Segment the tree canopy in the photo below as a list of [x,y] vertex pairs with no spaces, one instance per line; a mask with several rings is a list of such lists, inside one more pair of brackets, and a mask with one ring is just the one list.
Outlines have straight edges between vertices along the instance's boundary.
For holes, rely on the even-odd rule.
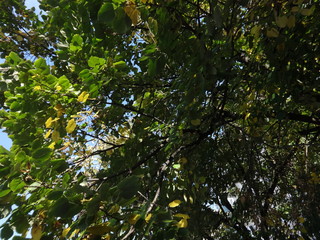
[[78,239],[200,239],[320,239],[320,160],[319,156],[320,110],[319,74],[320,70],[320,5],[318,0],[82,0],[40,0],[41,17],[25,7],[23,0],[2,0],[0,7],[0,54],[6,61],[1,65],[0,94],[0,125],[13,141],[11,149],[0,148],[0,218],[9,218],[1,227],[1,239],[9,239],[15,234],[15,239],[27,239],[30,232],[33,240]]

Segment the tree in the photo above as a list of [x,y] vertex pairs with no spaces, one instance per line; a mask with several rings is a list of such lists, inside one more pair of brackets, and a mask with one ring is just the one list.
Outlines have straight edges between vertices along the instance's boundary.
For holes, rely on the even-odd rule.
[[[14,141],[10,151],[1,147],[1,177],[0,204],[2,217],[10,216],[1,231],[1,239],[9,239],[14,231],[22,235],[21,240],[29,230],[34,239],[297,239],[320,239],[319,214],[320,174],[318,136],[320,127],[319,106],[319,27],[320,10],[319,1],[295,0],[240,0],[187,0],[183,1],[161,0],[79,0],[41,1],[40,8],[47,13],[40,19],[23,5],[23,1],[6,1],[2,7],[2,36],[12,40],[17,32],[26,31],[14,41],[1,41],[1,50],[7,60],[2,66],[0,124]],[[26,52],[35,55],[30,60]]]

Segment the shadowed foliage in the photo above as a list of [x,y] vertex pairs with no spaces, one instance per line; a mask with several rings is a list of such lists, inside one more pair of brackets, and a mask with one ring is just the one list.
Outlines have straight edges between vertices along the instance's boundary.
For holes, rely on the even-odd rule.
[[0,5],[0,53],[6,57],[1,69],[0,90],[0,125],[14,142],[9,151],[0,146],[0,215],[9,219],[1,226],[1,239],[8,239],[15,233],[15,239],[25,239],[30,232],[33,240],[78,239],[200,239],[320,239],[319,197],[320,169],[319,161],[320,99],[319,77],[320,7],[318,0],[182,0],[41,0],[41,17],[26,9],[22,1],[5,1]]

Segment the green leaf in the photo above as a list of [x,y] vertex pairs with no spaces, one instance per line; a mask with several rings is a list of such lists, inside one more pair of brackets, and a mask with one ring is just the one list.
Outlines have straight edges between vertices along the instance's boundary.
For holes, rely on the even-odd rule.
[[104,64],[105,64],[106,61],[104,61],[106,60],[95,56],[91,56],[88,61],[88,66],[91,67],[98,67]]
[[19,101],[15,101],[10,104],[10,108],[12,111],[16,111],[20,110],[20,106],[21,106]]
[[20,236],[15,236],[11,239],[14,240],[29,240],[31,239]]
[[83,42],[83,38],[78,34],[76,34],[72,37],[72,41],[71,41],[74,46],[82,46]]
[[115,67],[117,69],[123,69],[127,67],[126,63],[123,61],[119,61],[114,63],[113,62],[113,67]]
[[27,156],[25,152],[23,151],[19,151],[15,156],[15,161],[20,162],[22,162],[27,159]]
[[65,173],[67,174],[64,174],[62,181],[63,188],[64,186],[65,188],[68,187],[69,182],[71,178],[70,174],[69,173]]
[[51,157],[52,151],[50,148],[40,148],[36,150],[35,150],[32,155],[33,158],[39,161],[43,161],[47,160]]
[[41,58],[38,58],[34,63],[35,67],[40,70],[40,72],[44,73],[45,74],[49,74],[49,68],[47,64],[45,59]]
[[62,195],[63,194],[63,190],[55,190],[51,191],[47,196],[47,199],[50,200],[55,200],[59,199]]
[[19,190],[25,186],[26,185],[24,181],[20,179],[16,178],[17,179],[14,179],[10,182],[9,187],[11,190],[11,191],[15,192]]
[[62,87],[64,90],[65,88],[65,90],[70,88],[71,86],[69,79],[64,75],[62,76],[58,79],[58,85]]
[[19,63],[19,61],[20,63],[22,59],[19,57],[19,55],[13,52],[9,52],[11,53],[6,57],[6,60],[10,63],[15,65]]
[[87,207],[87,214],[88,216],[92,216],[96,215],[99,209],[101,200],[100,196],[97,196],[92,199],[92,200],[88,202]]
[[130,19],[124,11],[123,8],[120,7],[116,9],[116,15],[113,21],[113,22],[112,26],[115,31],[121,34],[127,33],[131,26],[131,21]]
[[7,240],[5,239],[10,239],[14,232],[13,231],[11,227],[7,224],[6,224],[2,227],[1,234],[1,239]]
[[24,233],[28,230],[29,226],[29,224],[28,220],[24,214],[20,212],[16,212],[12,217],[13,225],[15,228],[16,232],[20,233]]
[[123,181],[118,184],[119,195],[124,198],[127,199],[129,199],[133,197],[138,191],[140,187],[139,177],[133,175],[124,179]]
[[8,86],[6,82],[0,82],[0,91],[4,91],[3,92],[8,90]]
[[0,198],[1,198],[9,194],[11,191],[10,189],[8,189],[0,191]]
[[112,21],[114,20],[115,16],[115,12],[112,3],[104,3],[101,7],[98,12],[98,18],[99,22],[103,23],[110,26],[112,25]]
[[11,152],[9,151],[4,147],[1,145],[0,146],[0,155],[5,154],[3,155],[7,155]]
[[75,34],[72,38],[72,40],[70,46],[70,51],[72,51],[73,52],[81,49],[83,44],[83,39],[79,34]]
[[72,217],[76,214],[81,210],[81,206],[70,202],[69,201],[67,198],[63,197],[54,202],[54,203],[49,212],[49,214],[55,217],[68,218]]

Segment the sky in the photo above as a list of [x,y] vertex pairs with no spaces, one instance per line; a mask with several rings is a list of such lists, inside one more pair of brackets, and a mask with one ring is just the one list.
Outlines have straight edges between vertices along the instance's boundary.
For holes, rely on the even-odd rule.
[[11,139],[8,138],[7,134],[3,132],[4,131],[0,129],[0,145],[1,145],[7,149],[10,149],[12,143]]
[[36,9],[36,13],[39,14],[39,4],[37,0],[25,0],[25,3],[28,8],[35,7]]

